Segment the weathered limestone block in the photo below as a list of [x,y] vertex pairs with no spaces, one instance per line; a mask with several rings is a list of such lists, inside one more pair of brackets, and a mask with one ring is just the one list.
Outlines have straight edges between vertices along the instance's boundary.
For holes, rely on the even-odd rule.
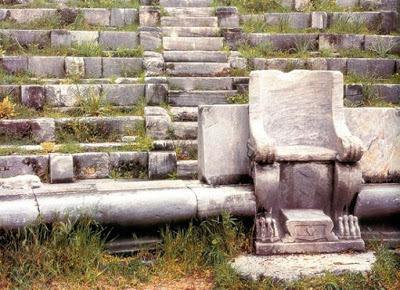
[[139,9],[139,20],[140,26],[145,27],[147,26],[150,27],[158,26],[160,23],[160,9],[156,7],[148,6],[141,6]]
[[84,58],[82,57],[66,57],[65,60],[65,69],[66,75],[71,76],[85,77],[85,65]]
[[207,77],[202,78],[190,77],[177,77],[173,78],[168,78],[168,82],[171,87],[182,90],[189,91],[199,87],[205,90],[232,90],[233,86],[233,82],[232,78],[228,77],[213,77],[205,78]]
[[44,108],[45,102],[45,92],[43,86],[35,85],[22,85],[21,88],[21,103],[26,106],[32,108],[36,110],[40,110]]
[[112,7],[111,12],[110,26],[117,27],[123,27],[123,26],[132,24],[136,22],[138,18],[138,13],[137,9],[123,8],[113,8]]
[[328,63],[326,59],[324,58],[308,58],[305,65],[308,69],[313,70],[328,70]]
[[[249,160],[247,156],[247,141],[249,137],[248,125],[248,110],[247,106],[239,105],[222,105],[218,106],[200,106],[199,111],[198,145],[199,165],[199,178],[204,181],[210,184],[228,184],[235,183],[247,178],[249,165]],[[214,130],[208,130],[211,126]]]
[[143,68],[143,62],[142,58],[118,58],[112,57],[114,58],[103,58],[103,77],[121,76],[128,77],[136,76]]
[[22,9],[9,9],[8,11],[9,19],[18,23],[27,23],[40,19],[45,18],[49,18],[54,17],[56,13],[56,9],[48,9],[44,8],[38,9],[31,9],[26,8]]
[[32,119],[31,118],[30,123],[32,138],[33,140],[38,143],[55,141],[56,140],[55,131],[55,124],[54,119],[48,118],[38,118],[36,119]]
[[110,24],[111,13],[109,9],[103,8],[84,8],[82,9],[81,9],[84,18],[87,23],[91,25],[107,26],[111,25]]
[[107,178],[109,175],[109,168],[110,162],[109,155],[106,153],[88,152],[90,153],[81,153],[73,154],[74,172],[76,179],[86,179]]
[[239,23],[240,20],[239,13],[236,7],[218,7],[216,10],[216,15],[218,18],[218,27],[223,28],[237,28],[240,26]]
[[363,48],[364,40],[364,35],[342,34],[320,34],[319,37],[319,48],[320,50],[325,49],[336,51],[342,49],[357,49],[361,50]]
[[21,89],[19,85],[0,85],[0,101],[2,101],[5,96],[8,96],[13,98],[16,100],[20,100],[21,98]]
[[393,11],[381,11],[379,12],[380,22],[378,29],[381,34],[388,34],[398,29],[399,22],[398,17],[399,19],[399,12],[391,10]]
[[165,65],[167,73],[173,76],[219,76],[228,75],[230,67],[229,63],[166,63]]
[[71,45],[93,44],[97,44],[99,39],[99,32],[97,31],[76,31],[72,30],[74,31],[70,31]]
[[184,140],[193,139],[197,139],[197,122],[173,122],[171,128],[172,133],[175,138]]
[[297,44],[302,43],[308,46],[309,50],[311,50],[317,47],[318,34],[311,33],[303,34],[295,34],[291,33],[283,34],[277,34],[255,33],[251,33],[246,36],[249,42],[254,45],[259,45],[266,42],[270,42],[274,49],[281,50],[288,50],[295,49]]
[[0,9],[0,21],[4,21],[6,19],[7,15],[8,9]]
[[146,102],[150,105],[160,105],[166,101],[167,100],[168,92],[168,85],[164,83],[155,83],[153,84],[146,84],[145,94]]
[[311,13],[293,12],[291,13],[284,13],[286,14],[278,13],[266,13],[265,16],[265,21],[267,25],[278,25],[283,21],[287,21],[288,24],[290,28],[301,29],[303,29],[311,27]]
[[159,56],[145,57],[143,60],[143,65],[146,72],[146,76],[158,76],[163,74],[164,70],[164,59],[160,54]]
[[309,5],[311,1],[309,0],[295,0],[293,1],[294,3],[294,9],[297,11],[302,11],[309,6]]
[[34,44],[38,46],[39,47],[43,47],[49,44],[50,42],[50,31],[46,30],[1,30],[1,35],[9,38],[15,42],[16,40],[21,46],[26,46]]
[[122,31],[102,31],[100,32],[99,41],[99,45],[100,45],[105,49],[116,50],[114,49],[121,48],[131,48],[129,49],[136,48],[139,44],[139,37],[138,33],[134,32]]
[[400,182],[400,127],[397,125],[400,124],[400,115],[398,109],[382,108],[354,108],[345,110],[347,123],[352,133],[360,138],[366,148],[368,148],[360,162],[363,174],[363,177],[366,182]]
[[5,194],[8,192],[23,189],[29,192],[31,189],[38,188],[42,186],[42,183],[39,177],[35,175],[17,175],[19,176],[4,178],[0,178],[0,190],[2,190],[2,194],[3,194],[5,190]]
[[196,179],[197,177],[197,168],[198,168],[197,164],[197,160],[179,160],[181,161],[177,161],[177,177],[180,179]]
[[6,71],[7,72],[11,73],[26,72],[28,68],[28,58],[24,56],[7,56],[3,57],[0,57],[0,67]]
[[326,58],[328,71],[329,70],[334,70],[339,71],[343,73],[347,73],[347,58]]
[[161,47],[162,47],[162,34],[160,28],[154,27],[141,27],[139,31],[140,44],[146,52],[147,51],[155,51]]
[[110,155],[110,169],[118,173],[123,174],[130,174],[134,178],[140,178],[147,177],[148,157],[148,152],[111,152]]
[[389,77],[395,72],[395,68],[396,64],[395,60],[389,59],[378,59],[356,58],[349,58],[347,62],[347,73],[353,73],[359,75],[365,75],[377,77]]
[[217,27],[218,25],[218,21],[217,17],[212,16],[206,17],[185,17],[163,16],[161,19],[161,26],[168,27],[174,26],[181,27]]
[[96,95],[100,95],[101,85],[86,85],[81,84],[77,85],[45,85],[46,103],[51,106],[60,107],[70,107],[79,105],[79,102],[85,99],[89,94]]
[[28,58],[28,71],[37,76],[48,77],[56,77],[61,78],[65,76],[65,58],[56,56],[32,56]]
[[282,58],[273,58],[269,59],[266,59],[266,68],[271,70],[271,69],[283,71],[285,72],[290,71],[296,69],[305,69],[306,67],[306,60],[302,59]]
[[228,59],[228,61],[230,65],[231,68],[242,69],[246,69],[247,67],[247,59],[242,57],[240,57],[240,53],[236,54],[231,53],[231,55]]
[[13,177],[21,175],[36,175],[42,178],[46,178],[48,170],[48,155],[43,155],[21,156],[15,155],[17,156],[0,156],[0,178],[4,178]]
[[172,122],[171,118],[166,110],[160,107],[145,107],[145,118],[146,134],[157,140],[170,138],[170,131]]
[[85,71],[85,77],[88,78],[101,78],[103,75],[103,58],[101,57],[84,57]]
[[311,28],[320,29],[325,29],[327,28],[327,24],[328,18],[327,12],[311,12]]
[[336,4],[341,7],[348,8],[354,7],[358,5],[359,1],[360,0],[336,0]]
[[149,158],[148,173],[150,179],[160,179],[167,178],[176,172],[177,166],[177,160],[175,152],[162,152],[154,151],[149,153]]
[[145,84],[103,84],[102,86],[103,90],[103,94],[106,101],[112,105],[123,106],[130,106],[135,104],[143,98],[145,93]]
[[50,164],[50,169],[49,167],[50,175],[50,183],[62,183],[73,182],[74,176],[73,156],[70,154],[50,154],[49,160]]
[[180,38],[174,37],[163,37],[163,46],[165,50],[189,51],[195,50],[210,51],[217,51],[222,49],[223,45],[223,37],[178,37]]

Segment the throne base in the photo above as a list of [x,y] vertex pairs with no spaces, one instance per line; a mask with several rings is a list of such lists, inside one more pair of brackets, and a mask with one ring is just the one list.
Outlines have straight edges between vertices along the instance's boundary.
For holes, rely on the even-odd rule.
[[359,251],[365,251],[365,242],[361,239],[357,239],[355,240],[344,240],[332,241],[310,242],[295,242],[291,243],[279,242],[272,243],[255,241],[255,247],[256,255],[286,254],[293,254],[316,253],[326,253],[341,252],[350,250]]

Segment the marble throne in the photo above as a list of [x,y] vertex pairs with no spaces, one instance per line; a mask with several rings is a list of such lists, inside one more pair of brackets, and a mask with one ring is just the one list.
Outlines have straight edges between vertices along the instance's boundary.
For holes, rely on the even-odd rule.
[[253,71],[250,76],[249,101],[249,126],[248,155],[250,162],[249,170],[253,179],[258,208],[256,219],[256,237],[255,246],[257,254],[318,252],[332,252],[351,249],[364,250],[364,243],[361,238],[357,217],[350,214],[357,193],[361,188],[362,176],[358,161],[362,158],[363,148],[361,141],[350,133],[345,122],[343,106],[343,76],[340,72],[330,71],[315,71],[297,70],[287,73],[274,70]]

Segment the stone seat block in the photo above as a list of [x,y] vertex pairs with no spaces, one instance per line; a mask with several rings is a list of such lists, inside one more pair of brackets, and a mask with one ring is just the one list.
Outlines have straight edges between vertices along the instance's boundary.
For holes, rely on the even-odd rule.
[[223,62],[227,62],[228,60],[227,54],[221,51],[212,51],[214,52],[206,51],[165,51],[163,55],[166,62],[218,62],[222,63]]
[[165,50],[186,51],[196,51],[200,50],[207,51],[217,51],[222,49],[223,45],[223,38],[219,37],[204,37],[200,38],[196,37],[163,37],[163,45]]
[[166,7],[165,10],[168,14],[169,16],[180,17],[203,17],[212,16],[214,11],[213,8],[209,7]]
[[166,16],[161,18],[161,26],[187,27],[217,27],[218,25],[218,21],[217,17],[176,17]]
[[174,76],[223,76],[228,74],[230,67],[228,63],[205,63],[193,62],[189,63],[185,62],[166,62],[166,71],[169,75]]
[[217,27],[165,27],[165,26],[161,28],[164,36],[177,37],[211,37],[220,36],[220,29]]

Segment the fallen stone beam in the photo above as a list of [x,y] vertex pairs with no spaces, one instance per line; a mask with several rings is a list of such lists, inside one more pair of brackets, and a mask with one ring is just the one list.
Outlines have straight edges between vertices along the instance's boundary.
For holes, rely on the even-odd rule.
[[86,182],[79,182],[75,184],[44,185],[40,188],[25,190],[2,190],[0,198],[0,228],[7,229],[19,228],[34,223],[39,216],[44,222],[51,223],[67,217],[74,219],[83,216],[87,216],[103,224],[108,224],[124,226],[135,226],[142,227],[188,220],[194,218],[202,218],[216,216],[224,212],[228,212],[235,216],[254,216],[256,211],[255,197],[251,186],[228,186],[216,187],[206,186],[196,181],[167,180],[161,181],[124,182],[120,181]]

